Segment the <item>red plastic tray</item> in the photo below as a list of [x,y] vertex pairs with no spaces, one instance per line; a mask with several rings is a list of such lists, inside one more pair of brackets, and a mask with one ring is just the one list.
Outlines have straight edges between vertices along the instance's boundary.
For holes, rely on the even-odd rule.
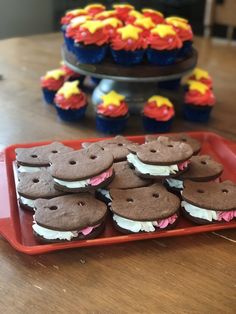
[[[160,231],[149,233],[142,233],[127,235],[123,235],[114,229],[111,222],[111,218],[108,219],[104,233],[100,237],[95,239],[51,244],[39,244],[34,237],[32,231],[32,214],[22,210],[18,207],[13,169],[12,165],[15,158],[15,148],[20,147],[29,147],[47,144],[50,142],[36,142],[38,143],[18,144],[7,147],[0,155],[0,234],[17,250],[31,255],[49,252],[57,250],[81,247],[103,245],[128,242],[132,241],[156,238],[165,237],[180,236],[236,227],[236,221],[218,223],[201,226],[195,225],[182,217],[174,230]],[[203,132],[189,132],[188,134],[202,142],[202,149],[201,153],[206,153],[212,156],[224,165],[224,172],[222,176],[223,180],[228,179],[236,182],[236,143],[232,142],[213,133]],[[86,141],[94,142],[100,139],[83,139],[71,141],[63,141],[63,143],[76,149],[81,148],[81,142]],[[135,142],[144,143],[144,136],[128,136],[127,138]]]

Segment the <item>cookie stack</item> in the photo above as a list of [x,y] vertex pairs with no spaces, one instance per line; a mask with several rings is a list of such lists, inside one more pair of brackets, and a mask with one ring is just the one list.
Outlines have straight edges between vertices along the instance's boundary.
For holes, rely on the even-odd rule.
[[33,212],[33,231],[37,239],[46,242],[68,241],[94,238],[102,233],[106,224],[106,218],[108,214],[112,215],[114,228],[123,233],[151,232],[173,228],[177,225],[181,215],[198,224],[203,224],[221,221],[230,221],[236,217],[236,205],[235,198],[236,184],[228,181],[220,182],[219,179],[223,171],[223,166],[216,161],[211,156],[203,155],[197,155],[201,149],[201,143],[185,134],[165,136],[147,136],[144,144],[140,145],[120,136],[96,142],[83,142],[81,150],[75,150],[60,143],[54,143],[47,145],[30,148],[16,148],[16,155],[19,182],[17,188],[20,206]]

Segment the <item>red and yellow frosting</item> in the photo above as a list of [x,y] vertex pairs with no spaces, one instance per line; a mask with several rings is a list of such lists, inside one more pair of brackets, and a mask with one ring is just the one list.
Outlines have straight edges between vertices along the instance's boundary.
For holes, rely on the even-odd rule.
[[146,41],[142,35],[142,29],[138,27],[129,24],[125,26],[118,29],[112,40],[112,48],[115,50],[122,50],[133,51],[139,49],[143,49],[147,47],[147,45]]
[[114,17],[115,18],[117,18],[117,14],[115,10],[107,10],[102,12],[101,12],[95,15],[94,19],[97,20],[103,20]]
[[66,37],[72,38],[74,39],[81,25],[91,18],[92,17],[86,16],[80,16],[72,19],[69,25],[67,26],[66,31]]
[[185,95],[185,99],[184,99],[186,104],[201,106],[213,106],[215,103],[215,97],[211,89],[206,85],[200,82],[196,81],[188,80],[190,81],[187,81],[188,86],[188,90]]
[[109,36],[109,37],[113,37],[115,35],[115,31],[123,25],[121,21],[122,20],[120,20],[116,18],[110,18],[106,19],[102,21],[105,27],[105,31],[108,32]]
[[64,71],[65,73],[65,80],[67,80],[71,78],[71,77],[75,78],[79,78],[81,76],[80,74],[75,72],[65,65],[63,61],[61,61],[60,65],[61,63],[61,65],[60,69]]
[[158,121],[168,121],[172,118],[174,117],[175,113],[173,104],[171,103],[169,99],[161,96],[155,95],[151,97],[150,97],[144,107],[143,112],[144,115],[149,118],[154,119]]
[[66,77],[66,73],[65,70],[60,68],[61,69],[56,69],[46,72],[45,76],[41,77],[41,87],[52,91],[56,91],[62,86],[64,82]]
[[79,86],[79,81],[74,81],[72,82],[65,82],[63,86],[60,88],[56,94],[55,99],[55,104],[62,109],[66,110],[71,109],[79,109],[85,106],[87,103],[86,97],[84,93],[79,89],[78,84]]
[[169,50],[178,49],[182,47],[182,43],[174,28],[170,25],[162,24],[158,24],[156,27],[151,30],[150,35],[148,39],[148,43],[150,44],[151,48],[158,50]]
[[178,35],[182,41],[192,41],[193,37],[193,34],[192,29],[190,25],[184,21],[182,21],[179,19],[168,19],[167,17],[166,22],[170,25],[172,25],[175,29]]
[[125,96],[122,95],[115,92],[116,91],[112,91],[107,94],[102,96],[101,97],[103,101],[98,105],[97,110],[97,114],[113,118],[120,117],[127,115],[128,111],[128,107],[125,101],[124,102]]
[[155,26],[155,24],[150,17],[143,17],[145,18],[140,18],[136,19],[134,23],[132,24],[135,26],[139,27],[145,31],[148,31],[154,28]]
[[62,25],[66,25],[69,24],[72,19],[79,16],[83,16],[87,15],[87,11],[83,9],[73,9],[75,10],[71,10],[67,12],[66,11],[65,17],[64,15],[61,19],[61,23]]
[[109,40],[109,36],[107,32],[105,31],[105,27],[102,21],[96,20],[98,21],[91,21],[89,20],[82,24],[81,24],[79,29],[75,36],[75,41],[83,44],[86,45],[96,44],[96,45],[100,46],[107,43]]
[[212,79],[207,71],[204,70],[200,68],[195,68],[193,72],[188,79],[188,80],[192,80],[200,82],[206,85],[210,88],[212,88],[212,83],[213,85]]
[[134,6],[133,6],[129,4],[114,4],[113,7],[115,10],[117,14],[117,17],[123,21],[125,21],[127,19],[128,15],[129,12],[133,10],[134,10]]
[[105,11],[106,7],[103,5],[99,3],[95,3],[93,4],[87,5],[84,9],[87,13],[88,14],[92,16],[94,16],[99,13]]
[[159,11],[147,8],[143,8],[145,9],[142,9],[142,12],[145,17],[150,17],[155,24],[160,24],[164,23],[164,18],[163,14]]
[[141,12],[140,12],[136,10],[131,10],[130,12],[129,10],[127,17],[125,21],[128,25],[129,23],[133,24],[137,18],[138,19],[145,17],[144,16]]

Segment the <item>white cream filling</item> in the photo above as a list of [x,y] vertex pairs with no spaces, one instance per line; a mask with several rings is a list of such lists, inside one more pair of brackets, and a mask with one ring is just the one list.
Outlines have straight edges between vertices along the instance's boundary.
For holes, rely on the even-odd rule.
[[146,164],[142,162],[138,159],[137,155],[131,153],[127,155],[127,159],[129,163],[131,163],[140,173],[145,174],[160,176],[164,176],[172,174],[174,174],[179,171],[178,166],[179,165],[160,166]]
[[46,167],[33,167],[20,165],[17,169],[18,172],[38,172],[38,171],[47,169],[49,167],[44,166]]
[[198,207],[188,203],[189,202],[183,201],[182,200],[181,205],[191,216],[198,218],[203,219],[210,221],[217,220],[217,212],[213,210],[209,210]]
[[20,202],[21,200],[22,204],[27,205],[33,208],[34,208],[34,206],[35,200],[29,199],[22,196],[20,196]]
[[157,222],[155,221],[144,221],[146,222],[140,221],[135,221],[121,217],[115,214],[113,216],[113,220],[116,222],[118,226],[124,229],[134,232],[144,231],[147,232],[151,232],[155,231],[155,227],[153,226],[157,226]]
[[112,199],[109,191],[105,189],[98,189],[97,191],[103,195],[104,196],[111,201],[112,201]]
[[169,179],[166,179],[168,185],[171,187],[179,189],[183,189],[183,181],[171,178],[167,178]]
[[67,181],[61,180],[54,178],[53,179],[54,181],[62,186],[69,188],[80,188],[87,187],[89,184],[89,179],[78,181]]
[[45,239],[51,240],[55,240],[57,239],[62,240],[66,240],[70,241],[71,239],[76,237],[78,236],[78,232],[76,231],[58,231],[45,228],[40,226],[35,222],[34,223],[32,227],[33,229],[37,234]]

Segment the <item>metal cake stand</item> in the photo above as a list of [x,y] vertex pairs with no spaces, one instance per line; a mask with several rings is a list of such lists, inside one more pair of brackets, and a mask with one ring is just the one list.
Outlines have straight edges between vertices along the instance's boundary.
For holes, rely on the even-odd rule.
[[101,101],[101,96],[112,90],[114,90],[126,96],[126,100],[132,113],[140,112],[140,109],[150,96],[158,93],[158,82],[173,80],[178,79],[191,72],[196,65],[198,56],[197,52],[194,48],[191,53],[184,59],[177,60],[177,61],[174,65],[166,66],[158,66],[149,64],[144,62],[142,64],[130,67],[121,66],[114,63],[115,62],[108,57],[102,64],[80,64],[74,54],[68,51],[64,45],[62,48],[62,56],[65,63],[69,68],[78,73],[83,75],[90,76],[101,79],[100,82],[94,90],[92,96],[92,101],[95,106]]

